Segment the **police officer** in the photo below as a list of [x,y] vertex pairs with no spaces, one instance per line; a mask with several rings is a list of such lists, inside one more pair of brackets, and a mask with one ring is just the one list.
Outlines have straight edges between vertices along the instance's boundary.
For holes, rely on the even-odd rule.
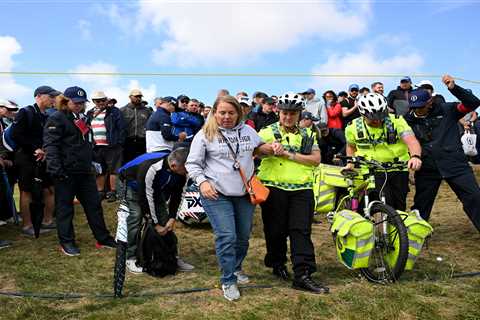
[[[370,93],[360,97],[358,101],[358,106],[361,117],[354,120],[351,124],[347,126],[345,134],[347,143],[346,152],[347,156],[362,156],[370,160],[375,160],[382,163],[394,162],[395,160],[402,161],[408,161],[406,169],[390,171],[387,174],[387,182],[383,190],[387,204],[398,210],[406,210],[406,198],[409,190],[408,185],[408,173],[407,168],[413,170],[418,170],[422,164],[420,157],[421,153],[421,148],[412,130],[401,116],[395,116],[388,113],[386,98],[377,93]],[[385,181],[385,174],[382,172],[376,175],[376,185],[383,185]],[[348,163],[346,169],[353,169],[353,163]]]
[[480,100],[470,92],[455,84],[454,79],[448,75],[444,75],[442,80],[449,90],[461,102],[435,104],[430,92],[424,89],[419,89],[412,91],[409,97],[410,112],[404,117],[412,128],[422,146],[422,157],[423,165],[420,171],[416,172],[415,177],[416,192],[412,209],[418,209],[423,219],[429,219],[435,198],[442,180],[446,181],[463,204],[464,210],[475,226],[480,232],[480,189],[462,148],[457,124],[459,119],[480,106]]
[[287,260],[287,236],[290,240],[291,258],[294,273],[293,288],[318,293],[327,293],[329,289],[313,280],[310,275],[316,271],[314,247],[311,238],[311,226],[313,219],[314,206],[313,187],[313,171],[320,162],[320,154],[315,135],[310,128],[300,128],[298,125],[300,114],[305,105],[305,100],[301,95],[293,93],[287,93],[279,98],[278,105],[280,112],[279,122],[271,125],[260,131],[259,136],[267,143],[272,143],[272,154],[262,160],[258,176],[261,180],[270,190],[269,199],[261,205],[267,251],[265,258],[265,266],[273,268],[273,274],[284,280],[289,280],[289,274],[285,265]]
[[94,171],[92,167],[93,149],[93,139],[91,130],[87,123],[86,117],[83,113],[87,99],[86,92],[80,87],[70,87],[65,90],[64,95],[58,102],[58,110],[49,117],[44,128],[44,147],[46,155],[47,171],[54,179],[55,193],[55,205],[58,234],[62,252],[69,256],[76,256],[81,253],[75,241],[73,225],[73,219],[74,213],[73,202],[75,195],[84,208],[88,223],[97,241],[96,247],[116,248],[116,244],[106,227],[99,195],[97,191]]

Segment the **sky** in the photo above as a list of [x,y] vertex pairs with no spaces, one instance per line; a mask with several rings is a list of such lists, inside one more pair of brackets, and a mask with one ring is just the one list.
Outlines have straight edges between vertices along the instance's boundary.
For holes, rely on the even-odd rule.
[[[326,89],[345,90],[351,82],[367,87],[376,79],[385,83],[386,92],[396,87],[402,75],[432,75],[437,77],[413,77],[414,84],[426,79],[433,81],[437,91],[452,99],[438,76],[447,73],[460,78],[480,81],[480,64],[477,57],[480,53],[480,0],[426,0],[422,1],[354,0],[347,1],[337,0],[177,0],[139,1],[133,0],[103,1],[81,0],[0,0],[0,98],[13,99],[22,105],[33,104],[33,90],[40,85],[49,85],[61,91],[70,86],[78,85],[90,94],[95,90],[102,90],[119,101],[119,106],[127,103],[129,89],[140,88],[151,105],[154,97],[186,95],[212,105],[219,89],[226,88],[230,93],[263,91],[274,96],[290,91],[300,92],[313,87],[320,96]],[[7,72],[123,72],[128,73],[265,74],[280,73],[305,75],[296,77],[262,76],[203,77],[145,76],[11,75]],[[480,94],[480,84],[457,81],[461,85]],[[391,75],[395,77],[353,77],[353,75]],[[334,77],[315,77],[308,74],[341,75]]]

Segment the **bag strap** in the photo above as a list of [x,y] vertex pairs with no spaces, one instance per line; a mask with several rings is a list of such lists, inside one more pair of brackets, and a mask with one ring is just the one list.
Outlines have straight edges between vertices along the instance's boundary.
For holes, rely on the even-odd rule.
[[[222,130],[218,130],[219,133],[225,141],[229,149],[232,153],[235,163],[238,169],[238,171],[242,179],[242,181],[248,193],[252,195],[253,191],[246,178],[245,172],[244,171],[240,165],[240,164],[237,158],[237,154],[233,149],[229,141],[221,131]],[[237,142],[240,143],[240,142],[241,141]],[[240,137],[240,132],[239,135]]]

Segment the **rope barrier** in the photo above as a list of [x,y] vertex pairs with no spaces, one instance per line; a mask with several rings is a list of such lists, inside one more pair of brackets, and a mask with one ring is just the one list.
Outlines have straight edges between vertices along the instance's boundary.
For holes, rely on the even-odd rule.
[[[188,77],[192,78],[225,77],[249,77],[278,78],[308,77],[331,78],[400,78],[406,75],[402,74],[333,74],[311,73],[225,73],[204,73],[160,72],[65,72],[31,71],[0,71],[0,76],[82,76],[137,77]],[[434,74],[414,74],[410,77],[428,79],[441,79],[442,75]],[[454,77],[454,79],[465,82],[477,84],[480,84],[480,80],[474,80],[458,77]]]

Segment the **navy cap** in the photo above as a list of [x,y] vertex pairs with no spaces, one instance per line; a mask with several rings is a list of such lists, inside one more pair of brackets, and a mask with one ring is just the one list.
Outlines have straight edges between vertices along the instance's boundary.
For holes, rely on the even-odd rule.
[[[171,103],[176,106],[177,104],[178,99],[177,101],[177,99],[171,96],[166,96],[168,97],[164,97],[163,96],[162,101],[165,102]],[[187,97],[185,96],[184,96],[182,97]]]
[[409,94],[409,107],[412,108],[420,108],[424,107],[431,98],[430,92],[424,89],[414,89],[416,90],[412,90]]
[[75,87],[70,87],[64,90],[64,96],[69,99],[75,103],[86,102],[88,101],[87,96],[87,94],[84,89],[81,88],[77,86],[73,86]]
[[37,88],[36,88],[34,92],[34,97],[35,97],[39,95],[45,94],[53,96],[57,96],[62,93],[58,91],[49,86],[41,86]]
[[[183,95],[179,95],[176,99],[176,101],[180,101],[181,102],[182,100],[186,100],[190,101],[190,98],[188,96],[181,94]],[[172,96],[171,98],[173,98]]]
[[314,115],[310,112],[306,111],[301,114],[301,120],[306,119],[306,120],[319,121],[319,119],[313,116]]
[[358,91],[360,88],[358,84],[351,84],[348,89],[349,91],[356,90]]
[[312,88],[310,88],[308,89],[301,94],[316,94],[316,91]]
[[407,82],[412,83],[412,81],[410,77],[408,76],[403,76],[405,77],[401,78],[400,82]]

